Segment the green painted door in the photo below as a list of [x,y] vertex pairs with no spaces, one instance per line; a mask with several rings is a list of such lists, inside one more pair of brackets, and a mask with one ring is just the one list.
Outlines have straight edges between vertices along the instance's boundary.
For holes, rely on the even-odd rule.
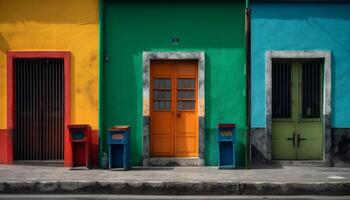
[[323,131],[322,108],[322,64],[318,61],[289,62],[283,61],[275,61],[272,65],[272,158],[278,160],[318,160],[322,159],[323,151]]

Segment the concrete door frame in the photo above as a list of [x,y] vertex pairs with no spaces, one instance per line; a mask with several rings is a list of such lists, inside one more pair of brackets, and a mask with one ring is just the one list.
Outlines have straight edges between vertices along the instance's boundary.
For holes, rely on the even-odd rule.
[[324,138],[323,147],[323,158],[322,162],[327,165],[330,165],[331,153],[331,92],[331,51],[265,51],[265,73],[266,111],[266,127],[265,131],[266,143],[265,155],[268,160],[272,161],[272,59],[324,59],[323,90],[323,140]]
[[[204,87],[205,81],[205,52],[143,52],[143,155],[143,166],[174,165],[184,165],[188,166],[199,165],[205,165],[205,161],[204,157],[205,153],[205,130],[204,126],[205,112],[205,91]],[[199,154],[198,158],[151,158],[150,155],[150,66],[150,60],[198,60],[198,105],[199,147]]]

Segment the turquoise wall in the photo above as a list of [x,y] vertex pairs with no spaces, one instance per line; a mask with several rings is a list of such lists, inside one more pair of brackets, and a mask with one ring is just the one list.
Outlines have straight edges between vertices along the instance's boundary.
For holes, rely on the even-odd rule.
[[252,116],[252,127],[265,127],[265,51],[270,50],[320,50],[331,51],[332,55],[332,127],[343,128],[350,127],[350,75],[350,3],[336,3],[255,3],[251,4],[252,10],[252,78],[251,82],[252,86],[252,108],[251,112]]
[[[245,54],[244,13],[245,5],[244,1],[206,3],[193,1],[172,3],[156,2],[121,3],[112,1],[105,1],[103,35],[104,39],[103,46],[105,56],[109,56],[109,61],[103,64],[102,96],[100,100],[103,108],[102,125],[105,143],[105,134],[108,127],[118,124],[131,124],[131,159],[133,165],[142,165],[142,68],[142,51],[205,51],[205,121],[206,153],[205,157],[207,165],[217,165],[218,146],[216,140],[216,127],[218,123],[236,123],[238,128],[237,155],[237,161],[240,166],[245,166],[246,133],[245,72]],[[171,40],[174,36],[180,38],[180,44],[172,44]]]

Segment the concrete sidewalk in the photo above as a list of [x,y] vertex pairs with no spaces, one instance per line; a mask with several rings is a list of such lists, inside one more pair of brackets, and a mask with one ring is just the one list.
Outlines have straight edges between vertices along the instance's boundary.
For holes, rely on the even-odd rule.
[[32,194],[50,193],[73,194],[145,194],[149,195],[153,194],[196,195],[210,194],[233,195],[350,195],[350,168],[320,167],[302,167],[278,166],[266,169],[261,169],[219,170],[215,167],[185,167],[135,168],[129,171],[111,171],[99,169],[85,170],[69,170],[69,168],[59,167],[16,165],[0,165],[0,193],[5,194],[13,193]]

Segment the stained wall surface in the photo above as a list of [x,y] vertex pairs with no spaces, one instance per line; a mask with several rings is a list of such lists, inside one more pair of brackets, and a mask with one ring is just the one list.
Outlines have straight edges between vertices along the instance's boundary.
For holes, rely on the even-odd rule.
[[63,50],[71,52],[71,123],[87,123],[91,125],[93,129],[97,129],[98,117],[98,38],[98,0],[52,0],[48,1],[44,0],[0,0],[0,105],[0,129],[6,129],[6,112],[7,108],[6,95],[6,56],[8,50],[35,51],[49,51],[53,50],[58,51]]
[[349,115],[350,111],[350,83],[350,79],[349,75],[350,71],[350,12],[350,3],[277,3],[273,3],[255,3],[251,4],[252,10],[252,78],[251,82],[252,86],[252,109],[251,111],[253,128],[265,128],[265,122],[265,51],[272,50],[314,50],[331,51],[332,85],[332,127],[341,128],[350,127],[350,119]]

